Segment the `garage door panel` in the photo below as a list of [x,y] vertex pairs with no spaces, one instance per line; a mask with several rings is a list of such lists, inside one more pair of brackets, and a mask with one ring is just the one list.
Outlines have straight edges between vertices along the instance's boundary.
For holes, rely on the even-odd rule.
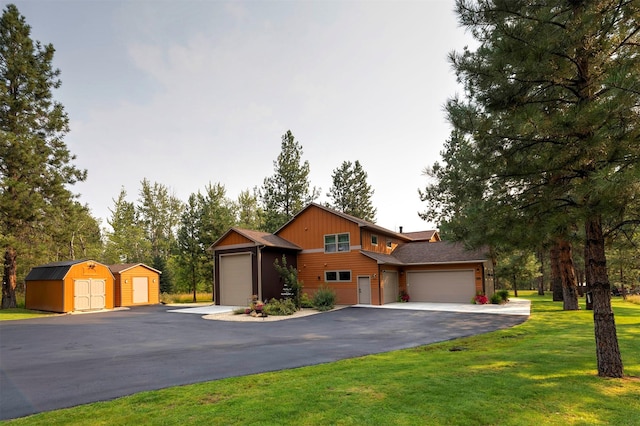
[[414,272],[408,273],[407,277],[409,285],[409,293],[411,301],[420,302],[461,303],[470,303],[471,299],[475,296],[475,275],[473,270],[458,270],[456,271],[442,271]]
[[252,268],[252,257],[250,253],[245,254],[220,256],[220,304],[231,306],[245,306],[252,295],[252,281],[253,277]]
[[383,296],[383,304],[397,302],[399,292],[398,281],[398,273],[395,271],[383,271],[383,283],[384,287]]

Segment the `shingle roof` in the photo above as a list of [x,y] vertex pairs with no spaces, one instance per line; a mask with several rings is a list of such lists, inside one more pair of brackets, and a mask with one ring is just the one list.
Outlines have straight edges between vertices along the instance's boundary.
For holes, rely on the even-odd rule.
[[393,256],[398,259],[404,264],[452,263],[478,261],[484,261],[488,259],[486,250],[467,250],[462,243],[440,241],[438,242],[418,242],[408,243],[400,246],[393,252]]
[[383,234],[392,236],[405,241],[411,241],[410,237],[404,234],[395,232],[375,224],[356,217],[330,208],[316,203],[311,203],[306,206],[291,219],[274,233],[277,234],[295,220],[298,216],[311,207],[316,207],[355,223],[360,227],[370,229]]
[[129,263],[125,264],[116,264],[107,266],[112,273],[120,273],[137,266],[141,266],[158,273],[160,274],[163,272],[148,266],[142,263]]
[[26,277],[24,281],[47,280],[60,280],[64,278],[73,265],[85,262],[88,260],[71,260],[69,261],[63,261],[46,264],[33,267]]
[[403,235],[405,235],[412,239],[414,241],[430,241],[437,232],[437,230],[425,230],[427,231],[407,232],[403,233]]
[[257,245],[262,245],[267,247],[280,248],[295,250],[301,250],[300,247],[276,235],[266,232],[245,229],[232,227],[222,236],[218,240],[212,244],[211,249],[215,248],[219,242],[232,232],[235,232],[254,242]]
[[359,251],[364,255],[374,260],[379,264],[396,265],[401,265],[404,263],[392,255],[379,253],[363,250]]

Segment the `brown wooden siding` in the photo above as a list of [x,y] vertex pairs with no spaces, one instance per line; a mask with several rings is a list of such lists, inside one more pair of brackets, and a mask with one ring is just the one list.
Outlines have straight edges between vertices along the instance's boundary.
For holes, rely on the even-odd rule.
[[[391,254],[393,250],[398,247],[399,244],[403,244],[405,242],[395,237],[365,229],[362,229],[362,249],[373,252],[385,254]],[[371,239],[372,235],[376,235],[378,238],[378,243],[375,245],[371,243]],[[387,247],[387,240],[391,240],[392,244],[391,248]]]
[[[379,305],[380,301],[379,280],[377,262],[361,254],[357,249],[348,253],[325,254],[321,253],[304,253],[298,254],[298,264],[299,278],[304,282],[304,291],[311,297],[319,287],[326,286],[337,292],[337,304],[354,304],[358,303],[357,282],[357,276],[370,276],[372,304]],[[325,282],[325,271],[337,271],[346,270],[351,271],[351,282]]]
[[262,265],[261,276],[261,300],[273,299],[282,299],[283,283],[279,275],[274,266],[276,258],[281,266],[283,253],[286,257],[287,266],[292,266],[297,269],[296,252],[276,249],[263,249],[261,252],[261,261]]
[[240,244],[254,244],[254,242],[247,238],[241,235],[234,231],[232,231],[216,245],[218,246],[226,246]]
[[357,246],[361,245],[359,227],[356,223],[335,215],[316,207],[310,207],[299,216],[291,223],[280,231],[277,235],[305,249],[324,249],[324,236],[329,234],[350,233],[350,246]]

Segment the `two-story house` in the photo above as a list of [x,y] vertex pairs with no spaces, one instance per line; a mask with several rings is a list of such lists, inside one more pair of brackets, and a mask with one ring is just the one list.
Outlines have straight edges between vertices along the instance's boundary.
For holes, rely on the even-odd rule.
[[281,260],[284,254],[288,264],[297,268],[299,278],[304,284],[304,291],[310,295],[321,286],[328,286],[336,292],[338,304],[370,304],[379,305],[398,301],[401,291],[409,294],[411,301],[469,303],[477,293],[493,294],[493,285],[488,285],[486,277],[492,273],[491,263],[486,255],[480,251],[466,251],[462,245],[440,241],[437,231],[403,233],[389,230],[374,224],[312,202],[286,224],[273,234],[236,228],[232,228],[212,245],[215,260],[214,281],[214,300],[217,305],[244,306],[253,294],[262,299],[281,298],[282,284],[273,266],[276,259]]

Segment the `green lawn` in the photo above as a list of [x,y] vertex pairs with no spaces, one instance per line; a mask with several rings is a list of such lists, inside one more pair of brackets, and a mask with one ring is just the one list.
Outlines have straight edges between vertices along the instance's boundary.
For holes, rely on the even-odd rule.
[[[592,315],[591,311],[565,312],[548,298],[531,295],[533,312],[529,321],[511,329],[448,342],[321,365],[141,393],[111,401],[31,416],[11,423],[56,425],[83,424],[90,425],[171,424],[348,425],[486,425],[640,425],[640,305],[613,300],[619,337],[627,379],[605,379],[597,377],[596,370]],[[256,357],[261,350],[255,347]]]
[[48,312],[37,311],[21,308],[11,308],[9,309],[0,309],[0,321],[13,320],[20,320],[33,318],[37,318],[56,314]]

